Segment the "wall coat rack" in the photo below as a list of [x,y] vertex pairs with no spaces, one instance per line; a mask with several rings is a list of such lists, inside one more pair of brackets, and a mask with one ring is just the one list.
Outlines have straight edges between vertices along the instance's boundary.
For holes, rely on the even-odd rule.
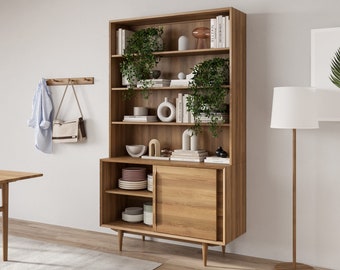
[[94,77],[81,77],[77,78],[56,78],[46,79],[46,81],[47,85],[51,86],[62,85],[68,85],[66,84],[71,83],[74,85],[83,85],[94,84]]

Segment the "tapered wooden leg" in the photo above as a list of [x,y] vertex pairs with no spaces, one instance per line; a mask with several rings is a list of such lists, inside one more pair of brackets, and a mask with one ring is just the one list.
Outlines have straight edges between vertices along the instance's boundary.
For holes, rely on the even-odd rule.
[[3,183],[2,186],[2,209],[3,229],[3,261],[7,261],[8,259],[8,188],[9,184],[7,183]]
[[202,253],[203,263],[205,267],[207,264],[207,256],[208,248],[208,244],[204,243],[202,243]]
[[222,253],[225,254],[226,246],[224,245],[225,246],[221,246],[222,249]]
[[145,235],[142,235],[142,241],[145,241]]
[[124,232],[122,230],[118,230],[118,247],[119,251],[122,251],[123,238]]

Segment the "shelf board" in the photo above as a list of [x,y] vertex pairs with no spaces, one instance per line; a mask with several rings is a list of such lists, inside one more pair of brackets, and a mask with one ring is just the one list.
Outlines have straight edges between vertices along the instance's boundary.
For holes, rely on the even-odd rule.
[[118,157],[104,158],[100,160],[104,162],[121,163],[131,164],[146,165],[155,165],[172,166],[201,168],[218,169],[224,169],[232,164],[205,163],[203,162],[193,162],[177,161],[165,160],[149,159],[135,158],[128,156],[120,156]]
[[[151,91],[158,90],[174,90],[172,91],[179,90],[190,90],[190,88],[183,86],[176,86],[172,87],[151,87],[147,90],[153,90]],[[127,91],[127,87],[114,87],[110,89],[113,91]],[[141,88],[134,88],[134,90],[139,91],[145,90]]]
[[139,223],[134,223],[126,222],[121,220],[117,220],[117,221],[110,222],[106,224],[102,224],[103,227],[107,227],[112,229],[128,231],[142,234],[146,232],[152,232],[154,231],[152,226],[147,225],[141,222]]
[[[154,52],[153,54],[157,56],[170,57],[176,57],[176,56],[180,57],[187,56],[204,55],[208,55],[225,54],[229,53],[229,48],[208,48],[206,49],[195,49],[176,51],[162,51]],[[122,58],[122,55],[112,55],[112,58]]]
[[[164,126],[194,126],[194,123],[186,123],[168,122],[159,122],[161,121],[155,122],[135,122],[127,121],[129,122],[119,121],[112,121],[111,123],[114,125],[145,125]],[[222,127],[228,127],[231,125],[228,123],[226,124],[219,125]],[[209,126],[209,123],[201,123],[201,126]]]
[[149,198],[153,198],[153,193],[149,191],[145,190],[127,190],[116,188],[117,189],[107,190],[105,191],[106,193],[122,195],[132,196],[139,197]]
[[[171,90],[175,91],[180,90],[186,90],[190,91],[192,90],[188,87],[184,86],[174,86],[172,87],[151,87],[148,89],[149,91],[160,90],[164,91],[165,90]],[[110,89],[113,91],[127,91],[127,87],[114,87]],[[134,88],[134,90],[139,91],[145,90],[141,88]],[[223,87],[230,89],[230,85],[225,85]]]

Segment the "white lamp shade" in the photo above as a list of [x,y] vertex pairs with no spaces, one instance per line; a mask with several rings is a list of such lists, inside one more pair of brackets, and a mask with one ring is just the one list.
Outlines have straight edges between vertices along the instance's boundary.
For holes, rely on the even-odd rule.
[[318,118],[317,106],[316,99],[316,89],[311,87],[275,87],[274,89],[272,109],[271,128],[290,129],[311,129],[319,127]]

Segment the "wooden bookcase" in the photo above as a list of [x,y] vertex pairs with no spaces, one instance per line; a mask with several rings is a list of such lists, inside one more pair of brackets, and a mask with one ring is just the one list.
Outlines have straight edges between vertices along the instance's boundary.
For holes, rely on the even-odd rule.
[[[100,160],[100,225],[118,232],[119,247],[121,251],[124,232],[128,233],[183,241],[193,242],[202,244],[202,252],[204,264],[206,266],[208,245],[220,245],[224,251],[226,245],[246,231],[246,15],[232,7],[199,11],[113,21],[109,22],[110,32],[110,90],[109,157]],[[203,125],[203,132],[199,136],[199,148],[207,150],[212,156],[220,145],[229,152],[230,165],[145,159],[128,157],[125,145],[138,144],[148,145],[151,139],[159,139],[162,148],[181,149],[182,133],[194,124],[189,123],[163,122],[135,123],[122,121],[124,115],[132,115],[134,106],[148,107],[150,111],[156,111],[159,104],[167,97],[173,103],[179,93],[190,93],[187,87],[173,87],[151,88],[149,99],[144,99],[140,94],[129,100],[125,100],[123,95],[127,88],[122,86],[122,78],[119,66],[122,60],[121,55],[116,55],[116,33],[118,28],[136,30],[153,26],[163,26],[164,51],[156,52],[162,59],[156,68],[162,70],[162,78],[176,79],[179,72],[189,73],[195,64],[214,57],[230,57],[229,111],[229,123],[222,125],[222,131],[217,138],[212,137],[207,125]],[[230,34],[231,42],[229,48],[221,48],[195,49],[195,39],[191,34],[193,29],[200,26],[210,27],[210,20],[218,15],[230,16]],[[144,190],[138,191],[123,190],[118,188],[118,180],[121,176],[122,169],[131,166],[143,166],[153,175],[153,192]],[[143,205],[147,201],[153,202],[153,226],[142,223],[130,223],[122,221],[122,212],[126,207]],[[189,50],[177,51],[178,38],[181,34],[189,37]]]

